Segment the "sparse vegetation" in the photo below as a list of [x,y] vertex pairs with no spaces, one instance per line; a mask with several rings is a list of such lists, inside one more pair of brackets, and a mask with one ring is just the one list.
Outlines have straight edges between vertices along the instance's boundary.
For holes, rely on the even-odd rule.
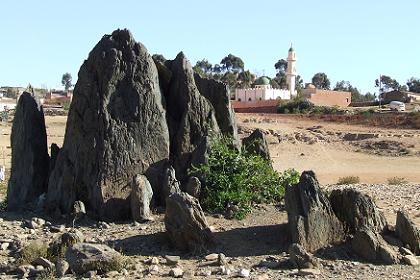
[[344,177],[340,177],[337,183],[337,185],[344,185],[355,184],[360,183],[360,178],[357,176],[346,176]]
[[36,278],[36,280],[52,280],[57,279],[55,274],[55,269],[49,269],[42,271]]
[[395,176],[397,177],[392,177],[387,179],[388,184],[391,185],[401,185],[406,184],[409,182],[403,177],[399,177]]
[[253,204],[258,203],[280,201],[284,195],[285,186],[291,184],[296,184],[299,179],[299,173],[294,170],[288,170],[281,174],[274,170],[269,162],[258,155],[248,153],[244,150],[239,151],[229,145],[230,139],[223,138],[213,140],[212,148],[208,159],[208,163],[195,167],[190,170],[190,174],[201,177],[205,184],[202,194],[201,203],[205,210],[214,213],[222,213],[231,206],[234,210],[233,216],[238,219],[242,219],[251,211]]
[[130,265],[131,264],[130,259],[126,256],[122,254],[119,254],[114,256],[110,262],[98,262],[98,264],[96,268],[97,271],[101,273],[106,273],[110,271],[116,271],[121,272],[122,269],[127,269]]
[[36,242],[32,242],[27,245],[21,250],[20,255],[18,259],[18,263],[21,264],[30,264],[36,259],[41,257],[49,259],[50,255],[48,253],[48,245],[45,243],[38,242],[34,241]]
[[294,114],[303,113],[308,113],[315,107],[312,103],[307,100],[301,99],[297,99],[289,102],[283,103],[279,105],[278,110],[277,108],[278,113],[296,113]]

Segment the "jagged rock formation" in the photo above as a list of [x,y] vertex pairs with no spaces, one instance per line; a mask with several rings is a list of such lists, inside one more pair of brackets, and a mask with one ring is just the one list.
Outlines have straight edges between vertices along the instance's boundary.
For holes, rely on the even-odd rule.
[[64,143],[49,181],[47,204],[50,209],[59,208],[62,213],[68,213],[75,199],[83,201],[89,211],[106,220],[127,219],[130,215],[130,204],[128,200],[131,190],[132,178],[138,174],[147,174],[149,178],[156,178],[160,171],[159,164],[169,158],[169,137],[159,84],[157,69],[151,57],[143,45],[136,42],[128,30],[118,30],[109,35],[104,36],[90,53],[88,58],[81,67],[68,117]]
[[191,164],[197,164],[202,163],[205,159],[206,150],[202,148],[207,146],[207,137],[212,133],[219,133],[219,127],[216,120],[216,116],[214,108],[210,102],[200,92],[197,87],[195,82],[193,69],[183,53],[181,51],[173,61],[169,60],[159,67],[160,84],[163,89],[166,102],[167,117],[170,137],[171,141],[171,162],[176,172],[177,178],[182,182],[187,179],[187,171]]
[[259,129],[255,129],[252,133],[252,134],[242,140],[242,143],[244,147],[248,152],[253,153],[259,155],[265,159],[269,161],[271,161],[271,159],[265,134]]
[[345,227],[349,233],[353,234],[364,227],[369,229],[372,231],[381,233],[387,225],[384,215],[379,210],[371,198],[354,189],[345,189],[341,190],[337,189],[332,191],[329,198],[334,212],[339,219],[339,220],[343,222]]
[[174,60],[154,61],[142,44],[136,42],[128,30],[118,30],[109,35],[104,36],[91,52],[79,71],[79,78],[75,88],[68,118],[64,143],[58,154],[54,168],[49,179],[47,206],[50,211],[69,213],[74,200],[81,200],[86,204],[87,212],[105,220],[129,219],[131,215],[129,198],[132,187],[132,178],[140,174],[146,175],[152,187],[157,202],[163,202],[166,196],[163,189],[165,168],[169,165],[173,166],[178,180],[184,185],[188,179],[188,170],[191,165],[205,162],[210,144],[210,137],[221,133],[232,136],[234,144],[238,143],[236,126],[229,100],[229,93],[226,86],[221,83],[195,76],[190,64],[182,52]]
[[43,109],[37,103],[30,93],[24,92],[19,99],[16,109],[12,127],[11,138],[12,157],[11,170],[11,174],[8,186],[8,210],[17,210],[36,202],[37,198],[47,190],[47,184],[49,168],[49,159],[47,145],[47,137]]
[[304,171],[301,176],[299,183],[294,186],[289,186],[286,188],[285,201],[288,218],[288,223],[291,235],[292,242],[302,245],[305,249],[311,252],[315,251],[328,245],[338,243],[344,240],[344,233],[342,224],[335,215],[327,196],[321,190],[318,182],[313,171]]
[[201,252],[210,249],[214,244],[214,237],[210,229],[204,214],[197,199],[183,192],[181,193],[174,193],[167,198],[166,202],[165,227],[169,237],[175,246],[180,250],[194,252]]
[[399,211],[397,213],[395,232],[396,234],[404,244],[408,244],[413,253],[420,255],[420,231],[409,217],[405,211]]
[[161,193],[162,205],[166,205],[166,199],[173,193],[180,192],[180,182],[177,180],[174,168],[171,166],[167,166],[163,171],[163,178],[161,182],[162,186]]

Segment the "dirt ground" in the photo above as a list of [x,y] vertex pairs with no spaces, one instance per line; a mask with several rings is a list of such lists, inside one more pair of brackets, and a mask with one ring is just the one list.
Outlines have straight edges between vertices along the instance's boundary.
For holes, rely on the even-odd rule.
[[271,154],[274,164],[274,168],[280,171],[293,167],[299,171],[314,170],[321,184],[335,184],[340,177],[351,176],[359,176],[362,183],[386,183],[388,178],[401,177],[411,183],[420,183],[420,130],[408,129],[395,129],[376,127],[370,127],[318,121],[314,121],[275,114],[236,114],[241,131],[246,134],[256,128],[262,129],[267,132]]

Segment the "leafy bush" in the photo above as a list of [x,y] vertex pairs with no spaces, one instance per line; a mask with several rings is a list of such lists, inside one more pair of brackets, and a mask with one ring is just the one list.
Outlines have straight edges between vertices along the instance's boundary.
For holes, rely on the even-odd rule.
[[389,185],[401,185],[406,184],[409,182],[403,177],[391,177],[393,178],[388,178],[387,180]]
[[311,111],[314,106],[310,101],[303,99],[297,99],[286,103],[280,104],[277,111],[280,113],[284,114],[290,112],[294,113],[307,112]]
[[360,178],[357,176],[347,176],[345,177],[340,177],[337,183],[337,185],[341,185],[356,184],[360,182]]
[[201,199],[201,203],[204,209],[212,213],[222,213],[226,210],[228,206],[234,206],[235,210],[233,216],[238,219],[244,218],[250,211],[253,204],[258,203],[280,201],[284,195],[285,186],[291,184],[296,184],[299,179],[299,175],[297,171],[293,170],[288,170],[281,174],[274,170],[269,162],[258,155],[252,154],[244,150],[239,151],[230,145],[231,140],[227,138],[212,139],[212,147],[209,154],[208,163],[197,166],[193,166],[190,170],[190,174],[200,177],[204,184]]

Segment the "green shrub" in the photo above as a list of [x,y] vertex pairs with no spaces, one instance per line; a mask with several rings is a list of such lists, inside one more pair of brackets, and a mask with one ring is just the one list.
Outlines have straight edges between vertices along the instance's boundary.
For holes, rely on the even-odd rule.
[[337,185],[341,185],[356,184],[360,182],[360,178],[357,176],[346,176],[344,177],[340,177],[337,183]]
[[190,174],[200,177],[204,184],[201,199],[201,203],[204,209],[212,213],[223,213],[226,209],[228,205],[235,205],[235,210],[234,217],[238,219],[244,218],[250,211],[254,203],[267,203],[280,201],[284,195],[285,186],[289,184],[296,184],[299,179],[299,175],[297,171],[293,170],[289,170],[281,174],[274,170],[269,162],[258,155],[252,154],[243,150],[239,151],[230,145],[231,139],[223,138],[221,139],[213,139],[210,154],[209,152],[208,163],[197,166],[193,166],[190,170]]
[[403,177],[391,177],[393,178],[388,178],[387,180],[389,185],[401,185],[406,184],[409,182]]
[[280,104],[277,111],[280,113],[284,114],[288,112],[297,113],[297,114],[301,112],[307,112],[311,111],[314,106],[310,101],[303,99],[304,100],[298,99],[284,103]]

